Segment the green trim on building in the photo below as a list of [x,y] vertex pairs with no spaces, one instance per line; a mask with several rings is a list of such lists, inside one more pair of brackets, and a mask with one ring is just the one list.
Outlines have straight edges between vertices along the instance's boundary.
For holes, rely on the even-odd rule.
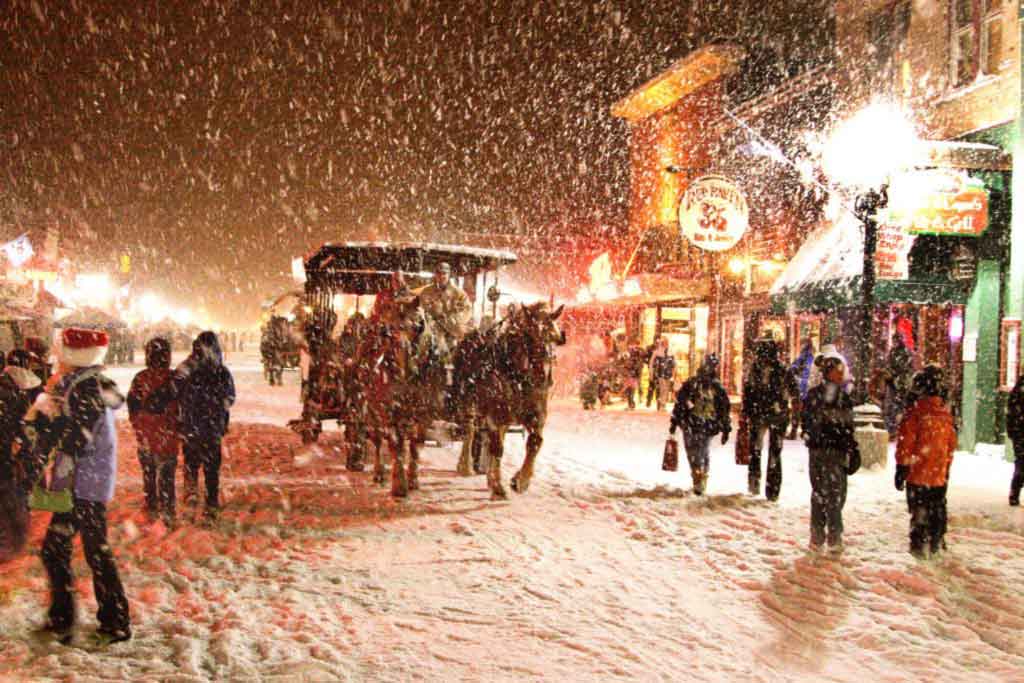
[[[773,313],[783,314],[790,310],[801,312],[824,311],[860,305],[861,276],[846,279],[803,283],[799,288],[771,295],[771,301]],[[967,300],[967,289],[955,283],[893,280],[879,280],[874,287],[876,304],[964,304]]]
[[965,360],[963,374],[962,424],[959,435],[961,450],[973,451],[977,443],[994,443],[996,439],[996,403],[998,399],[999,345],[1001,265],[997,260],[981,260],[978,265],[975,285],[967,304],[965,312],[965,346],[973,337],[976,353],[975,360]]

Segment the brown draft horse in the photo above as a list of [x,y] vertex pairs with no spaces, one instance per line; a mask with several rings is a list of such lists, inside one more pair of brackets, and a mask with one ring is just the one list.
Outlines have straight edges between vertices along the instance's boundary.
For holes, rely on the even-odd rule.
[[419,489],[418,468],[420,447],[425,440],[426,431],[433,421],[443,416],[446,379],[444,339],[435,332],[433,323],[420,304],[419,297],[391,302],[361,349],[360,361],[366,380],[366,424],[376,443],[374,480],[380,484],[384,482],[383,441],[389,440],[393,453],[391,492],[394,497],[406,497],[409,491]]
[[505,434],[512,424],[521,424],[528,433],[525,458],[522,466],[510,481],[513,491],[524,494],[530,486],[535,461],[543,442],[543,429],[546,421],[548,398],[552,384],[552,365],[554,358],[554,346],[565,344],[565,336],[556,323],[563,310],[562,305],[550,313],[544,303],[516,308],[493,332],[484,336],[483,344],[478,340],[465,340],[456,354],[456,375],[465,378],[473,384],[475,420],[469,420],[459,470],[464,472],[469,470],[468,457],[472,450],[472,442],[480,425],[487,426],[489,440],[490,464],[487,475],[492,498],[498,500],[508,498],[501,479],[501,464]]

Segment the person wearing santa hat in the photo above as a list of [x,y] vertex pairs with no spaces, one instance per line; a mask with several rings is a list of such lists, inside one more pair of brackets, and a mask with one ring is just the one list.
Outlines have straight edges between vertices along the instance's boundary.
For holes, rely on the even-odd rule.
[[117,466],[117,438],[113,412],[125,402],[115,383],[102,373],[102,363],[110,341],[103,331],[68,328],[62,331],[59,355],[63,372],[52,388],[38,397],[25,417],[38,433],[37,445],[43,453],[56,452],[53,488],[71,488],[73,504],[72,511],[53,514],[43,542],[41,557],[49,579],[51,596],[48,618],[41,631],[51,633],[62,643],[70,643],[76,615],[71,567],[73,536],[80,532],[86,561],[92,573],[95,598],[98,603],[96,641],[101,645],[128,640],[131,636],[129,607],[110,545],[107,540],[107,506],[114,494]]

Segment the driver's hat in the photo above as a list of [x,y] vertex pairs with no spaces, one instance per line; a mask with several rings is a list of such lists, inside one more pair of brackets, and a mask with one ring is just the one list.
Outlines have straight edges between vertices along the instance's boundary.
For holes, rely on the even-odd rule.
[[451,274],[451,267],[449,263],[443,261],[437,264],[435,269],[435,273],[446,273]]

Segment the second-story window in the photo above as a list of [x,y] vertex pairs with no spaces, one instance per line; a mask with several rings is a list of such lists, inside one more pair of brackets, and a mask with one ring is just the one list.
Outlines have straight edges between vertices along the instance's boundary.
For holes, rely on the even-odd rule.
[[952,0],[951,71],[951,81],[954,88],[966,86],[982,75],[994,74],[999,71],[1003,48],[1003,27],[1002,0]]

